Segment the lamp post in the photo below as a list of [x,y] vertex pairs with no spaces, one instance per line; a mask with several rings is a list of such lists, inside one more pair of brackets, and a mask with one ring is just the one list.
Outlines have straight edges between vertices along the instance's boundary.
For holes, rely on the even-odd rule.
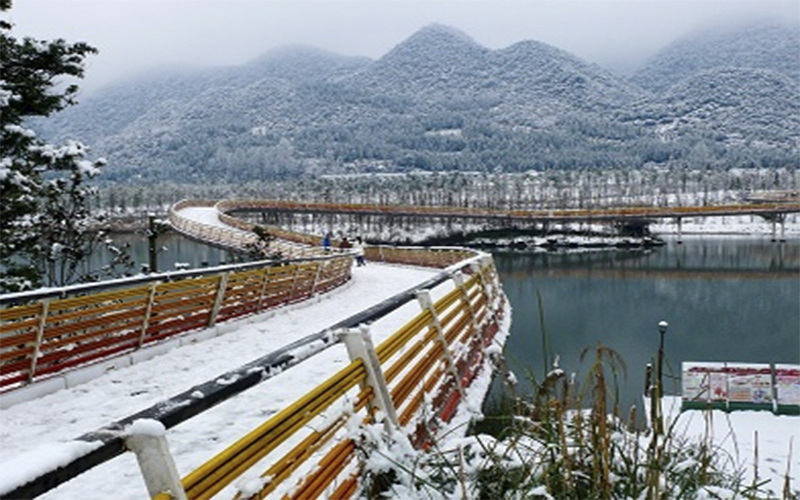
[[656,362],[655,385],[650,394],[651,414],[651,421],[653,432],[650,446],[649,455],[652,462],[652,466],[648,468],[647,483],[648,483],[647,494],[647,499],[656,499],[661,498],[660,491],[660,478],[662,454],[662,449],[659,445],[659,435],[664,434],[663,411],[662,407],[663,385],[662,373],[663,369],[664,345],[664,336],[668,327],[668,323],[662,320],[658,324],[658,329],[660,336],[659,348]]
[[658,329],[660,336],[659,348],[658,353],[656,370],[657,384],[656,390],[657,392],[656,398],[657,410],[656,414],[657,418],[654,423],[655,431],[659,434],[663,434],[663,417],[662,408],[663,386],[663,368],[664,346],[664,336],[668,327],[668,323],[663,320],[658,323]]

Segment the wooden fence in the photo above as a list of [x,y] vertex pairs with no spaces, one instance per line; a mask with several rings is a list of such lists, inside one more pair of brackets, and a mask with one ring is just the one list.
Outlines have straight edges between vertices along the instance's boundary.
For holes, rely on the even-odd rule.
[[40,293],[16,294],[0,296],[0,390],[10,389],[114,356],[135,351],[147,345],[193,330],[210,327],[220,322],[303,300],[341,285],[351,278],[352,256],[343,254],[311,260],[279,263],[269,261],[253,264],[226,266],[208,270],[179,272],[95,285],[70,287]]
[[[172,227],[189,237],[211,245],[242,252],[256,247],[260,244],[259,239],[253,229],[258,225],[229,215],[219,209],[219,205],[224,202],[215,202],[191,200],[182,200],[171,207],[169,213],[169,220]],[[264,231],[275,238],[269,245],[269,253],[281,254],[285,258],[297,259],[304,258],[322,257],[326,255],[321,246],[321,239],[311,236],[282,230],[278,228],[269,226],[261,226]],[[214,224],[186,217],[181,211],[192,208],[212,208],[220,224]]]
[[[303,300],[341,285],[351,278],[351,254],[334,253],[328,256],[296,261],[254,263],[221,267],[200,271],[184,271],[98,284],[82,285],[39,292],[0,295],[0,391],[9,390],[114,356],[122,355],[188,331],[210,327],[220,322]],[[367,260],[443,268],[474,254],[464,250],[450,248],[384,247],[367,247]]]
[[[349,498],[358,490],[361,467],[357,459],[358,439],[347,431],[352,422],[374,424],[377,409],[381,411],[383,426],[389,431],[406,433],[414,446],[424,448],[434,440],[439,426],[451,420],[466,390],[484,364],[486,351],[496,334],[503,311],[496,274],[490,259],[463,270],[470,274],[456,276],[456,287],[434,304],[425,290],[417,295],[422,311],[375,349],[365,331],[352,330],[340,332],[340,340],[347,344],[352,362],[320,385],[182,479],[181,484],[187,498],[210,498],[221,491],[266,458],[267,466],[262,472],[263,484],[256,497],[263,498],[276,492],[287,498]],[[150,491],[158,499],[181,498],[173,493]]]
[[[88,470],[130,450],[136,454],[151,498],[209,498],[220,494],[242,496],[232,485],[245,475],[261,474],[259,497],[281,495],[288,498],[351,497],[359,490],[363,464],[358,458],[363,444],[352,428],[380,425],[387,434],[406,435],[414,446],[425,449],[436,438],[438,430],[455,416],[476,375],[492,368],[487,359],[507,306],[491,256],[463,250],[394,249],[384,255],[439,263],[460,256],[470,256],[423,283],[309,337],[238,368],[222,377],[236,382],[220,385],[215,379],[188,389],[175,397],[75,440],[91,444],[91,450],[56,469],[39,472],[36,478],[10,491],[0,492],[2,498],[35,497]],[[152,433],[152,424],[141,434],[134,430],[137,422],[155,420],[167,430],[337,343],[345,343],[351,363],[183,478],[178,477],[165,434]],[[375,348],[364,325],[398,313],[399,308],[416,299],[420,312],[412,317],[405,308],[402,313],[405,324]],[[453,284],[438,300],[432,300],[430,291],[448,280]]]

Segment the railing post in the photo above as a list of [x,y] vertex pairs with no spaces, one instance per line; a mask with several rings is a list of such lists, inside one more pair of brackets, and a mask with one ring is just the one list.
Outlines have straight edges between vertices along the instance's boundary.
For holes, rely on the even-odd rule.
[[486,340],[483,334],[483,332],[478,323],[477,317],[470,300],[469,293],[464,282],[464,276],[459,272],[451,274],[451,278],[455,282],[456,286],[460,289],[462,297],[462,301],[465,305],[469,313],[474,334],[480,337],[482,343],[481,348],[486,349]]
[[227,271],[221,276],[212,310],[210,314],[208,323],[207,327],[211,327],[215,326],[217,318],[225,293],[227,285],[229,275],[231,271]]
[[269,282],[270,272],[271,268],[267,266],[264,270],[264,275],[261,287],[259,294],[259,298],[257,308],[256,310],[259,312],[262,310],[264,297],[267,286]]
[[153,304],[155,297],[156,289],[159,283],[160,282],[154,282],[151,286],[150,291],[148,295],[148,299],[139,338],[137,344],[139,349],[143,346],[144,340],[145,335],[149,325],[149,321],[151,316]]
[[465,391],[454,360],[450,351],[444,331],[431,298],[429,290],[421,290],[417,292],[417,298],[423,310],[429,311],[431,315],[431,321],[430,326],[435,329],[437,340],[441,343],[448,371],[454,379],[456,388],[463,399],[465,396]]
[[328,261],[318,261],[318,265],[315,274],[311,290],[311,294],[312,298],[315,295],[319,280],[321,272],[323,265],[323,263]]
[[496,321],[498,312],[497,309],[499,306],[496,302],[497,298],[501,293],[496,279],[488,279],[484,271],[493,268],[492,256],[487,256],[479,261],[470,265],[474,273],[478,275],[483,293],[486,297],[486,308],[490,316]]
[[141,420],[134,422],[131,426],[131,433],[125,440],[126,447],[135,454],[148,491],[148,495],[153,498],[162,493],[168,493],[174,500],[188,500],[186,496],[165,436],[163,424],[156,420]]
[[28,381],[29,383],[33,381],[36,370],[45,328],[46,324],[46,321],[49,310],[50,299],[45,299],[41,300],[42,308],[40,315],[36,339],[32,356]]
[[471,264],[471,267],[475,273],[479,275],[481,282],[487,296],[487,305],[499,294],[496,280],[487,280],[483,270],[493,268],[493,261],[491,256],[486,256],[481,258],[479,262],[475,262]]
[[289,291],[289,296],[286,302],[290,302],[294,299],[297,287],[298,277],[301,267],[300,263],[293,264],[295,269],[293,274],[292,279],[291,287]]
[[387,433],[391,435],[394,429],[399,428],[399,421],[396,413],[396,409],[391,398],[381,365],[376,353],[368,327],[362,326],[357,330],[346,329],[339,333],[339,338],[345,343],[351,361],[361,358],[364,364],[367,375],[367,382],[373,389],[373,399],[372,404],[382,411],[385,417],[384,426]]

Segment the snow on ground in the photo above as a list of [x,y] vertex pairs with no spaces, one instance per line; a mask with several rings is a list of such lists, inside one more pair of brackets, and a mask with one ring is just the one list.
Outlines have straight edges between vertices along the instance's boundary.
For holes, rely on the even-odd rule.
[[[314,301],[300,304],[236,322],[236,328],[224,335],[182,347],[130,367],[111,371],[90,382],[0,411],[0,471],[36,469],[42,453],[48,454],[62,443],[141,410],[305,336],[319,331],[357,312],[421,282],[435,274],[434,270],[373,264],[354,269],[351,283]],[[168,431],[167,437],[181,477],[197,467],[324,380],[349,361],[344,346],[337,345],[301,364]],[[792,442],[791,469],[793,490],[800,490],[800,441],[800,417],[775,417],[765,412],[739,412],[726,415],[715,411],[712,415],[714,440],[752,474],[755,457],[755,432],[758,436],[759,476],[771,479],[771,488],[781,491],[776,484],[787,470],[787,458]],[[136,499],[147,496],[134,454],[128,453],[90,471],[46,494],[41,498]],[[757,217],[727,225],[725,219],[707,218],[700,229],[692,230],[692,222],[684,221],[683,232],[769,234],[772,225]],[[376,345],[419,311],[417,303],[410,303],[388,318],[371,325]],[[678,427],[691,435],[703,436],[707,425],[701,412],[688,412],[679,417]],[[212,225],[223,225],[212,208],[192,208],[191,218]],[[797,215],[787,219],[786,237],[800,235]],[[433,291],[434,300],[453,286],[449,280]],[[0,476],[0,492],[11,478],[7,472]],[[477,411],[480,401],[472,399],[465,410]],[[468,419],[468,412],[460,411],[460,421]],[[659,231],[656,225],[654,233],[671,232],[666,227]],[[481,379],[478,385],[488,383],[488,379]],[[664,224],[674,230],[675,224]]]
[[[90,382],[0,411],[0,471],[37,466],[35,459],[42,450],[52,449],[54,443],[67,441],[148,407],[305,336],[320,331],[353,314],[420,283],[436,274],[434,270],[371,263],[364,267],[355,267],[351,284],[323,296],[319,300],[288,307],[250,319],[237,321],[238,328],[224,335],[173,350],[168,353],[126,368],[112,371]],[[293,368],[168,431],[167,436],[180,475],[184,476],[330,376],[349,362],[344,346],[336,345]],[[96,468],[46,494],[42,498],[140,499],[146,496],[146,490],[133,454],[128,453]],[[371,328],[376,345],[419,312],[419,304],[411,302],[386,319],[375,322]],[[451,289],[453,285],[450,279],[431,292],[434,300]],[[10,477],[3,473],[0,477],[0,492]]]
[[[752,215],[744,215],[740,216],[700,217],[687,217],[682,220],[682,235],[701,234],[732,235],[760,235],[771,236],[773,228],[772,222],[765,220],[762,216]],[[784,237],[789,238],[800,238],[800,214],[786,214],[784,226]],[[650,232],[656,235],[678,234],[678,227],[674,220],[663,220],[650,225]],[[776,231],[776,237],[781,238],[781,227],[777,224]]]
[[236,229],[226,224],[219,219],[219,213],[216,207],[205,207],[189,206],[179,210],[180,215],[184,217],[207,225],[225,228],[232,231],[239,231]]
[[790,478],[790,489],[795,492],[800,491],[800,416],[777,416],[768,411],[734,411],[727,413],[721,411],[690,410],[680,413],[681,397],[665,397],[664,405],[667,427],[674,422],[674,435],[691,437],[696,440],[705,437],[713,444],[724,461],[730,465],[732,470],[742,470],[744,475],[744,485],[751,485],[757,470],[759,481],[767,481],[762,488],[771,490],[778,494],[783,491],[784,477],[788,471]]

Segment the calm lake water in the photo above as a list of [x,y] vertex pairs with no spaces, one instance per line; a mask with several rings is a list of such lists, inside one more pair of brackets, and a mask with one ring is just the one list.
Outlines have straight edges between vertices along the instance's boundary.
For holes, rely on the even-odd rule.
[[[593,359],[593,353],[588,354],[583,365],[579,360],[582,349],[602,344],[622,355],[627,367],[627,379],[621,382],[621,399],[625,409],[640,402],[644,384],[645,365],[655,359],[659,344],[658,322],[665,319],[669,324],[665,337],[665,374],[671,371],[678,376],[682,361],[715,361],[800,363],[800,240],[778,244],[759,238],[707,238],[685,240],[682,245],[670,240],[664,247],[646,251],[615,251],[572,254],[556,253],[495,253],[495,261],[513,309],[511,334],[506,345],[507,361],[519,380],[520,393],[529,393],[531,386],[527,373],[541,381],[544,373],[539,298],[551,354],[560,356],[560,367],[583,381]],[[665,391],[679,393],[678,382],[665,379]],[[503,391],[497,380],[488,399],[496,397]]]
[[[190,268],[210,267],[230,262],[231,256],[224,250],[202,244],[173,232],[169,232],[158,237],[158,270],[162,272],[176,270],[175,263],[189,264]],[[141,264],[148,264],[149,258],[147,240],[143,234],[112,234],[111,236],[115,244],[119,246],[130,243],[130,252],[137,267],[133,271],[138,272]],[[97,267],[109,261],[108,252],[103,249],[95,256],[93,265]]]

